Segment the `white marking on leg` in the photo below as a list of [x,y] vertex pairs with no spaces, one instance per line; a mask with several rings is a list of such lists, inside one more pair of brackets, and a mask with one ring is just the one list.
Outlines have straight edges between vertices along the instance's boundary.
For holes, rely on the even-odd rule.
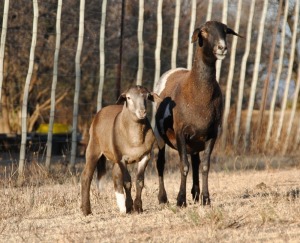
[[125,197],[125,195],[123,193],[115,192],[117,203],[118,206],[121,213],[126,213]]
[[103,175],[100,179],[96,179],[96,185],[99,192],[102,192],[104,189],[104,180]]

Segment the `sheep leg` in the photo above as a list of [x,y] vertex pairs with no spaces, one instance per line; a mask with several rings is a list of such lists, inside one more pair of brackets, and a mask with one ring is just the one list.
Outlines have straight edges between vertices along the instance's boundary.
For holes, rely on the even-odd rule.
[[85,216],[92,213],[91,211],[90,198],[90,187],[93,176],[97,163],[99,157],[94,153],[89,152],[92,151],[96,151],[89,147],[87,148],[86,159],[86,164],[81,176],[81,209],[83,213]]
[[168,200],[164,184],[164,177],[165,159],[165,146],[164,146],[160,149],[159,149],[157,161],[157,165],[156,163],[159,179],[159,188],[158,199],[160,204],[163,203],[167,203],[168,201]]
[[98,159],[97,168],[97,187],[100,192],[103,188],[103,176],[105,175],[106,171],[106,160],[105,156],[101,156],[99,160]]
[[200,165],[200,169],[202,176],[202,184],[201,201],[202,205],[210,205],[210,200],[208,186],[208,177],[210,166],[210,161],[211,153],[213,149],[216,139],[214,138],[209,140],[208,140],[205,145],[205,149],[203,155],[203,161]]
[[193,180],[193,185],[191,190],[192,196],[194,201],[197,202],[199,201],[200,190],[199,181],[199,172],[200,158],[199,153],[196,153],[191,155],[192,166]]
[[139,213],[143,212],[142,205],[142,200],[141,198],[142,192],[144,185],[144,173],[147,166],[149,160],[149,156],[144,156],[142,160],[138,163],[138,170],[136,184],[136,198],[134,201],[134,209]]
[[177,198],[177,206],[186,206],[186,181],[189,169],[189,165],[186,148],[186,144],[184,136],[181,132],[177,137],[177,143],[180,160],[180,164],[181,180],[180,189]]
[[123,175],[120,167],[117,163],[113,165],[112,174],[114,185],[115,192],[117,203],[118,206],[121,213],[126,213],[126,209],[124,192],[123,187]]
[[123,159],[120,164],[119,163],[123,176],[123,185],[125,190],[126,196],[126,203],[125,201],[126,209],[126,213],[130,213],[133,209],[133,202],[131,194],[131,190],[132,186],[131,177],[128,171],[126,162]]

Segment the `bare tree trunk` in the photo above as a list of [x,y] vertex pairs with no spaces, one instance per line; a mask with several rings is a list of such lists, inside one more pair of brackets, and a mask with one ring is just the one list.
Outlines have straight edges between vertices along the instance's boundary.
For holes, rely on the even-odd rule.
[[61,35],[61,16],[62,4],[62,0],[58,0],[57,10],[56,23],[56,44],[54,56],[53,76],[51,92],[51,102],[50,115],[48,132],[47,145],[46,161],[45,164],[47,169],[49,170],[50,166],[52,150],[53,125],[54,124],[55,112],[55,102],[57,81],[58,71],[58,64],[60,47]]
[[[222,129],[222,145],[223,149],[225,149],[227,136],[227,130],[228,118],[230,110],[231,92],[232,83],[233,79],[235,63],[236,50],[238,38],[234,37],[232,43],[230,61],[229,71],[228,75],[226,92],[225,99],[225,105]],[[238,0],[237,12],[234,30],[237,34],[239,31],[240,20],[241,14],[242,4],[242,0]]]
[[32,74],[34,63],[34,57],[37,38],[38,16],[39,18],[38,6],[38,2],[37,0],[33,0],[33,10],[34,12],[32,38],[30,53],[29,62],[29,66],[27,75],[25,83],[23,99],[22,107],[21,120],[22,131],[21,134],[21,145],[20,152],[19,165],[18,170],[19,182],[22,182],[25,162],[26,145],[27,133],[27,115],[28,101],[28,97],[30,85]]
[[[195,26],[196,14],[196,0],[192,0],[191,3],[191,17],[190,24],[189,35],[189,39],[192,36]],[[188,52],[187,65],[187,69],[191,69],[192,68],[193,52],[193,42],[192,44],[191,39],[188,40]]]
[[[285,137],[285,141],[283,144],[284,146],[282,152],[283,155],[286,154],[288,148],[290,144],[289,142],[292,128],[295,115],[297,107],[297,103],[299,95],[300,81],[300,64],[298,64],[298,68],[297,77],[296,86],[293,99],[292,110],[290,116],[289,122],[288,124],[287,133]],[[299,2],[299,0],[296,1]],[[297,16],[296,14],[295,16]]]
[[[295,50],[296,46],[297,28],[298,21],[295,21],[294,20],[294,24],[292,32],[291,50],[289,59],[288,70],[287,76],[285,84],[285,88],[283,96],[283,98],[281,106],[280,116],[276,134],[275,143],[278,144],[281,135],[284,117],[287,104],[288,94],[291,79],[293,66],[295,55],[295,51],[291,51]],[[300,0],[296,0],[295,14],[300,12],[299,11],[299,6],[298,1]],[[294,17],[297,19],[298,20],[298,15]]]
[[139,0],[139,14],[138,29],[137,34],[138,32],[138,43],[139,47],[138,62],[138,70],[136,83],[137,85],[141,85],[142,83],[143,72],[144,64],[144,52],[143,33],[144,15],[144,0]]
[[268,2],[268,0],[264,0],[264,3],[259,28],[258,39],[257,43],[255,60],[254,67],[252,82],[251,87],[249,102],[247,115],[246,122],[246,129],[244,138],[245,148],[246,149],[248,149],[250,144],[251,123],[253,110],[254,106],[256,89],[258,78],[259,71],[259,67],[261,55],[261,50],[264,31],[264,25],[267,12]]
[[238,142],[239,140],[241,115],[242,111],[242,104],[244,88],[245,81],[246,67],[247,62],[250,51],[251,42],[252,28],[253,19],[255,6],[255,0],[252,0],[249,15],[247,29],[247,34],[245,50],[242,60],[241,67],[239,83],[238,97],[237,102],[236,116],[234,128],[234,148],[237,149]]
[[212,12],[213,0],[208,0],[208,5],[207,10],[206,21],[207,21],[211,20]]
[[179,28],[180,12],[180,8],[181,2],[180,0],[176,0],[176,4],[175,15],[174,21],[173,38],[173,42],[171,60],[171,69],[177,68],[176,67],[176,61],[178,45],[178,34]]
[[264,143],[264,148],[265,150],[269,142],[273,125],[274,117],[274,113],[277,95],[282,68],[285,46],[286,25],[288,13],[289,5],[289,1],[285,1],[284,17],[283,17],[281,30],[282,28],[279,54],[278,63],[275,81],[273,91],[270,107],[269,112],[269,116],[268,121],[267,130]]
[[6,38],[7,28],[7,24],[9,5],[9,0],[5,0],[4,5],[3,15],[2,30],[1,34],[0,51],[0,111],[1,113],[2,95],[2,88],[4,76],[4,64],[5,48]]
[[272,37],[272,44],[269,59],[268,69],[267,76],[264,83],[264,86],[262,94],[262,100],[260,109],[258,125],[257,132],[257,141],[260,141],[263,137],[261,134],[261,130],[263,119],[266,103],[267,96],[269,85],[270,76],[272,71],[274,56],[276,44],[277,35],[279,26],[281,13],[282,5],[283,0],[280,0],[278,10],[276,21],[275,25],[274,25]]
[[[227,20],[228,4],[228,0],[223,0],[223,4],[222,19],[222,23],[227,24]],[[219,83],[220,79],[219,81],[220,78],[221,68],[222,64],[222,60],[217,60],[216,63],[216,78]]]
[[97,111],[99,111],[102,107],[102,100],[104,83],[105,73],[105,47],[104,49],[105,41],[105,28],[106,16],[107,0],[103,0],[102,3],[101,23],[100,28],[100,38],[99,42],[100,62],[99,81],[98,93],[97,100]]
[[78,113],[79,103],[78,105],[80,89],[81,73],[80,61],[83,43],[84,33],[84,18],[85,4],[85,0],[80,0],[80,12],[79,27],[78,38],[78,42],[75,60],[76,77],[75,84],[74,104],[73,115],[72,135],[71,156],[70,165],[69,165],[71,173],[73,173],[75,168],[76,153],[77,147],[77,129],[78,117]]
[[[161,67],[161,61],[160,56],[161,52],[162,32],[162,6],[163,0],[158,0],[157,11],[157,36],[156,40],[155,59],[155,74],[154,81],[153,90],[156,90],[156,86],[158,81],[160,77]],[[152,108],[152,118],[151,123],[153,127],[155,123],[155,112],[156,110],[155,103],[153,103]]]

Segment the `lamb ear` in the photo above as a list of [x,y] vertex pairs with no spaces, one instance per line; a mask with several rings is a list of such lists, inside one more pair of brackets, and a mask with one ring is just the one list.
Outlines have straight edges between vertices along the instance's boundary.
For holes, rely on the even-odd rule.
[[227,27],[226,34],[230,34],[235,35],[241,38],[245,38],[244,37],[238,34],[230,28]]
[[152,93],[148,93],[148,100],[150,100],[150,101],[158,103],[162,101],[163,100],[159,97],[160,96],[155,93],[151,92]]
[[122,93],[119,97],[117,101],[116,100],[116,104],[123,104],[126,100],[126,93]]

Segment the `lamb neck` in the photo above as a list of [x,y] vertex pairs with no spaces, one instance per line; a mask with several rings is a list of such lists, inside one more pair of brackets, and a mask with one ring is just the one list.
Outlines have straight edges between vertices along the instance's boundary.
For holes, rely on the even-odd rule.
[[145,119],[137,121],[133,121],[130,116],[131,116],[130,111],[126,110],[125,112],[124,110],[120,113],[120,117],[122,122],[122,132],[125,133],[127,138],[129,138],[130,142],[132,146],[139,146],[144,143],[145,138],[146,124]]

